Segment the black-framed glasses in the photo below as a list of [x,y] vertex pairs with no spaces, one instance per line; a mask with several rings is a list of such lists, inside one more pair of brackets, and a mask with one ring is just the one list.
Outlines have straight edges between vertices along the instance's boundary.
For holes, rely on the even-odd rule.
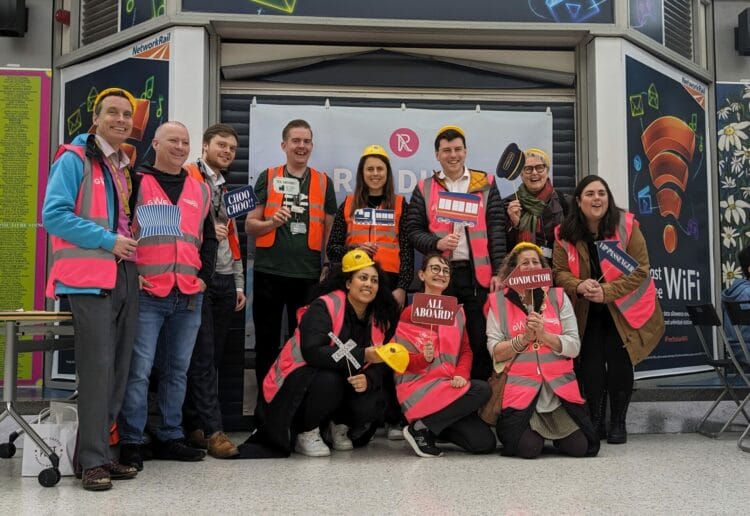
[[435,264],[431,264],[433,265],[429,265],[429,267],[430,271],[434,274],[439,275],[441,274],[446,276],[450,276],[452,270],[448,267],[440,267],[442,266]]
[[530,166],[524,166],[522,170],[523,173],[528,175],[532,173],[532,171],[536,171],[538,173],[542,173],[547,169],[547,165],[543,164],[536,164],[538,165]]

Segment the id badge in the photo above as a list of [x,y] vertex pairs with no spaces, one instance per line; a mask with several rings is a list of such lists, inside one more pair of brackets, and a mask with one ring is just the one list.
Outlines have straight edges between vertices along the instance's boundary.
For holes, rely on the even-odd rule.
[[290,206],[290,211],[293,213],[302,214],[306,211],[305,210],[302,206],[296,205],[295,206],[294,204]]
[[548,259],[552,258],[553,253],[552,249],[546,246],[541,246],[543,256]]
[[307,230],[307,228],[304,222],[291,222],[290,225],[290,231],[292,235],[301,234],[306,234]]

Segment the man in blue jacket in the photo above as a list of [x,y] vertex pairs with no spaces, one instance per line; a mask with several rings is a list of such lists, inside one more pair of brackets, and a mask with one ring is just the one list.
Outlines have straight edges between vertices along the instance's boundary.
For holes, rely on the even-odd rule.
[[136,477],[137,469],[119,464],[110,454],[109,431],[119,411],[128,375],[138,312],[138,281],[134,259],[137,242],[131,238],[129,205],[130,191],[129,159],[120,148],[132,131],[135,100],[125,89],[109,88],[101,92],[95,100],[93,110],[94,133],[76,136],[71,145],[62,146],[52,166],[43,207],[43,225],[51,237],[53,264],[48,278],[47,297],[67,296],[73,316],[76,364],[78,376],[78,410],[79,424],[78,465],[82,470],[82,486],[88,490],[105,490],[112,487],[111,480]]
[[[750,245],[739,252],[737,256],[743,274],[743,278],[737,279],[726,289],[722,293],[722,301],[731,301],[736,302],[740,301],[750,303]],[[723,320],[723,327],[728,340],[737,358],[741,360],[750,360],[750,357],[746,357],[741,349],[739,340],[730,321],[726,309],[724,309]],[[750,326],[742,326],[741,329],[743,341],[750,347]]]

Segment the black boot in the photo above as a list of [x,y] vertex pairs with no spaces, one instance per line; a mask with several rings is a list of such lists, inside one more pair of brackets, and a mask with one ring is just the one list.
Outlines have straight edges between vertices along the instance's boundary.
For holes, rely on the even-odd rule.
[[622,444],[627,442],[626,420],[626,416],[632,393],[632,391],[614,391],[609,393],[610,399],[610,408],[611,410],[609,435],[607,442],[611,444]]
[[596,395],[592,395],[587,398],[587,402],[590,413],[592,424],[600,439],[607,439],[606,423],[606,411],[607,391],[605,390]]

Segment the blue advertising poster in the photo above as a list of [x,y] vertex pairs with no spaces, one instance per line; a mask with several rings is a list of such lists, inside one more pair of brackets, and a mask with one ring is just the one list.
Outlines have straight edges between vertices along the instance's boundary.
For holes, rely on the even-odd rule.
[[331,0],[183,0],[182,11],[269,15],[327,17],[467,21],[530,22],[559,23],[613,23],[614,0],[504,0],[500,1],[470,0],[459,2],[452,0],[432,0],[428,2],[412,2],[400,0],[381,0],[375,4],[368,2]]
[[145,22],[162,15],[166,14],[166,0],[121,0],[120,5],[120,29],[121,31],[141,23]]
[[629,210],[636,215],[647,243],[652,274],[665,318],[666,331],[662,341],[651,356],[638,366],[637,371],[662,370],[697,366],[705,363],[704,353],[685,308],[685,304],[711,300],[711,248],[707,169],[708,156],[706,150],[706,86],[686,76],[667,75],[626,55],[627,134],[629,190]]

